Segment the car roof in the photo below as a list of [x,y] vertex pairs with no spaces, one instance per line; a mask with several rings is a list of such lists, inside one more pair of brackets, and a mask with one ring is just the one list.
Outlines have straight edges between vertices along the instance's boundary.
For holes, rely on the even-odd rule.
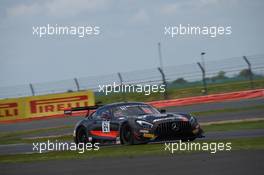
[[140,102],[116,102],[118,103],[113,103],[105,105],[99,108],[100,109],[107,107],[108,108],[120,106],[126,105],[130,106],[128,105],[148,105],[146,103]]

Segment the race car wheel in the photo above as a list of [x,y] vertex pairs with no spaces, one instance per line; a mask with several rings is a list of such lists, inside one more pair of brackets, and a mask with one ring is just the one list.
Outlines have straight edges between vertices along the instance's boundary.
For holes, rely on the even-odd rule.
[[85,128],[81,127],[83,128],[81,128],[77,130],[76,139],[76,144],[82,143],[86,144],[88,141],[88,140]]
[[134,144],[134,137],[132,128],[127,124],[124,124],[121,129],[121,134],[120,132],[121,139],[121,143],[125,145],[130,145]]

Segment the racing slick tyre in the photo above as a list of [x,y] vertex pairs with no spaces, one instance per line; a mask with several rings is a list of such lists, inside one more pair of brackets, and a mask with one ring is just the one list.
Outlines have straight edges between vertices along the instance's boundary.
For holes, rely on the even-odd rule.
[[88,139],[85,128],[83,127],[82,127],[78,129],[76,135],[76,143],[77,145],[81,143],[82,143],[86,144],[88,141]]
[[127,124],[122,125],[120,133],[120,136],[121,144],[126,145],[133,145],[134,143],[134,138],[133,129],[128,125],[130,124],[125,123]]

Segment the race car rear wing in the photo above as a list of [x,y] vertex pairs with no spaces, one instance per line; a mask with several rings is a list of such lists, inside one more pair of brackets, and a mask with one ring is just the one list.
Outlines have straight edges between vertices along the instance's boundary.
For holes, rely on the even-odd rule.
[[91,110],[95,110],[103,105],[96,105],[94,106],[90,106],[78,107],[66,109],[64,111],[64,115],[70,116],[71,114],[72,116],[72,112],[79,111],[87,111],[86,117],[87,116],[89,116]]

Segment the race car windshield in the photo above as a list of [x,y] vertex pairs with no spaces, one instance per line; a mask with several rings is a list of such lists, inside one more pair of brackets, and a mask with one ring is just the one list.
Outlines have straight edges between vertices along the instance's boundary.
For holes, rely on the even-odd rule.
[[128,116],[136,116],[140,115],[155,114],[159,114],[159,111],[152,107],[147,105],[133,105],[129,106],[120,106],[116,107],[113,109],[113,113],[115,117]]

